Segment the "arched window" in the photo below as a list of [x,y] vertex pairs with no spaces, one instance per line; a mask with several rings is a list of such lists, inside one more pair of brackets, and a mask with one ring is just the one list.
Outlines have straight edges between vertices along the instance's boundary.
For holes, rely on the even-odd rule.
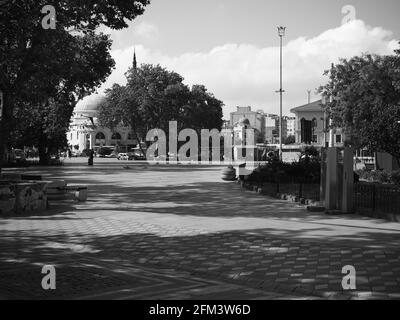
[[117,132],[115,132],[114,134],[113,132],[111,139],[114,140],[120,140],[122,139],[121,135]]
[[106,139],[104,133],[100,132],[98,132],[95,137],[96,140],[104,140]]
[[314,118],[312,120],[312,141],[313,143],[317,143],[318,142],[318,138],[316,132],[317,127],[318,123],[317,125],[317,120],[318,119]]

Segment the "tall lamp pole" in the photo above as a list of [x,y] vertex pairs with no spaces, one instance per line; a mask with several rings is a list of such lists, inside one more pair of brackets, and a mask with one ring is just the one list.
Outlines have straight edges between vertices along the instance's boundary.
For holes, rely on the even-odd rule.
[[283,38],[285,35],[286,27],[280,26],[278,28],[278,34],[280,38],[280,90],[278,91],[280,94],[280,110],[279,131],[280,151],[280,158],[282,161],[283,157],[282,139],[283,129],[283,121],[282,110],[283,92],[285,92],[282,87],[283,87],[282,82],[282,50]]

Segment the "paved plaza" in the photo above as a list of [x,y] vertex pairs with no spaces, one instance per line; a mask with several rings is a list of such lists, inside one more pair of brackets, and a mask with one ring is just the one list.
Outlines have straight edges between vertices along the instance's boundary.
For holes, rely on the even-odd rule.
[[[0,298],[9,299],[279,299],[400,299],[400,224],[353,215],[343,216],[328,216],[322,213],[310,213],[302,206],[289,202],[278,200],[241,189],[240,184],[220,180],[221,167],[179,165],[171,166],[102,159],[96,159],[93,167],[85,166],[85,159],[67,160],[63,167],[34,168],[22,169],[28,172],[43,175],[43,179],[66,179],[69,183],[89,185],[89,199],[86,203],[68,202],[51,203],[49,211],[23,216],[0,218]],[[41,268],[47,264],[56,266],[56,290],[43,291]],[[347,264],[356,268],[357,290],[342,291],[342,268]]]

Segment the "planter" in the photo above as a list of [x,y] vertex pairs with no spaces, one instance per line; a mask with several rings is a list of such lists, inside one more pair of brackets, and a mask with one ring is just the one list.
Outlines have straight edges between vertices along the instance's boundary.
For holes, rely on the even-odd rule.
[[221,176],[222,180],[227,181],[235,181],[236,179],[236,170],[232,167],[234,166],[230,166],[228,167],[223,169],[221,173]]

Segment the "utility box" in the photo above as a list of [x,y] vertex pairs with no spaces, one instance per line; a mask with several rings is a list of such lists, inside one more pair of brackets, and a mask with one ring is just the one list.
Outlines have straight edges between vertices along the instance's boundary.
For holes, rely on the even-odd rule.
[[325,209],[329,211],[340,211],[344,213],[354,213],[354,183],[353,160],[353,148],[347,148],[328,147],[326,153],[325,163],[322,168],[326,167],[324,178],[325,178]]

